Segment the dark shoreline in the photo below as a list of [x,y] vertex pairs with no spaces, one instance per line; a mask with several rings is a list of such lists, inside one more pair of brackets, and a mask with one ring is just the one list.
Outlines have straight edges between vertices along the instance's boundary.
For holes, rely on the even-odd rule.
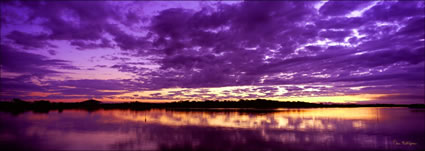
[[352,108],[353,107],[397,107],[420,108],[425,108],[425,104],[408,104],[404,105],[398,104],[326,104],[318,103],[296,102],[284,102],[260,99],[252,100],[226,101],[209,101],[209,100],[200,102],[190,101],[185,101],[166,103],[152,103],[136,102],[114,103],[104,103],[94,100],[89,100],[81,102],[71,103],[55,102],[51,102],[43,100],[31,102],[24,101],[19,99],[15,99],[8,102],[0,102],[0,112],[8,112],[14,114],[18,114],[30,111],[37,113],[47,113],[51,111],[56,111],[60,112],[64,110],[75,109],[90,111],[115,109],[130,110],[139,110],[162,109],[177,111],[208,111],[213,112],[222,111],[253,112],[274,112],[279,110],[274,110],[272,109],[285,108],[323,108],[346,107]]

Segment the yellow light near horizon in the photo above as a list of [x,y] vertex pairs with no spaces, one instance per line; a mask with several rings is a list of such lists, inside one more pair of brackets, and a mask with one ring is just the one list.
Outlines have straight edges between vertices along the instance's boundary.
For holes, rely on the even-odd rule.
[[[358,102],[374,100],[378,98],[379,97],[387,96],[390,94],[368,94],[350,95],[328,96],[304,96],[284,97],[286,98],[278,97],[260,97],[263,95],[260,95],[254,92],[255,93],[248,93],[251,94],[257,94],[257,98],[247,98],[248,94],[239,94],[239,96],[235,96],[234,98],[228,98],[224,100],[231,100],[236,101],[240,99],[258,99],[258,98],[265,99],[281,101],[297,101],[315,103],[323,103],[327,102],[332,103],[354,103]],[[170,89],[165,89],[167,90],[158,91],[154,91],[136,92],[128,93],[121,95],[117,95],[117,97],[132,96],[136,94],[139,96],[150,97],[151,97],[150,94],[157,93],[161,93],[159,94],[163,95],[167,94]],[[158,100],[156,101],[162,102],[166,102],[184,100],[204,100],[209,98],[207,98],[202,97],[196,98],[174,97],[175,98],[170,98],[166,100]],[[214,89],[210,90],[211,94],[222,95],[224,95],[219,91],[216,90],[218,89]],[[145,99],[147,100],[139,100],[137,101],[157,102],[151,100]],[[175,91],[180,89],[171,89],[171,90]],[[188,93],[186,94],[192,95],[195,93]],[[202,96],[201,94],[198,95]],[[126,100],[129,101],[131,100]]]
[[[240,99],[259,99],[257,98],[265,99],[283,101],[298,101],[316,103],[324,102],[337,103],[354,103],[364,101],[375,100],[376,98],[388,95],[389,94],[368,94],[348,95],[340,94],[332,96],[300,96],[278,97],[282,95],[289,92],[285,88],[285,86],[295,86],[303,88],[307,85],[275,85],[271,87],[277,88],[276,97],[267,97],[267,95],[255,89],[263,86],[234,86],[211,88],[207,87],[203,88],[195,88],[191,89],[185,88],[169,88],[157,90],[153,90],[133,92],[118,95],[115,97],[122,97],[141,96],[146,98],[153,97],[150,95],[156,93],[161,94],[158,96],[165,96],[173,91],[183,91],[184,96],[179,95],[170,97],[163,101],[159,100],[161,102],[168,102],[172,100],[176,101],[183,100],[201,101],[202,100],[229,100],[236,101]],[[320,87],[333,87],[328,85],[314,85]],[[304,91],[320,91],[313,89],[304,89]],[[233,90],[249,90],[246,92],[238,92]],[[200,90],[208,90],[208,93],[201,93]],[[249,94],[255,94],[257,97],[249,97]],[[211,94],[218,96],[216,97],[206,97]],[[196,95],[200,97],[186,97],[188,96],[192,96]],[[144,101],[154,102],[148,100],[139,100]]]
[[298,101],[305,102],[318,103],[322,102],[341,103],[352,103],[364,101],[374,100],[379,97],[388,96],[388,94],[362,94],[358,95],[354,95],[334,96],[327,96],[307,97],[296,97],[280,98],[276,99],[277,98],[267,98],[270,99],[274,99],[281,101]]

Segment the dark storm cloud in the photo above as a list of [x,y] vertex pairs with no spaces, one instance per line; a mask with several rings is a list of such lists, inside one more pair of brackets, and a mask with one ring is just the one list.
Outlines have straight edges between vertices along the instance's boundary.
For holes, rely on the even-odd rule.
[[141,51],[141,48],[145,48],[147,44],[146,40],[142,37],[136,37],[126,33],[114,24],[110,24],[106,26],[105,27],[105,31],[106,31],[113,36],[113,39],[117,45],[117,46],[123,50],[134,50]]
[[[360,9],[368,4],[359,2],[354,4],[343,4],[346,8],[339,10],[331,10],[334,2],[325,4],[320,10],[321,15],[342,16],[328,20],[320,19],[320,14],[316,14],[309,3],[257,3],[248,2],[233,6],[223,5],[217,12],[206,12],[205,10],[197,12],[181,9],[172,9],[163,11],[157,16],[153,18],[152,31],[156,37],[155,44],[157,51],[152,53],[164,52],[165,57],[159,62],[162,70],[159,79],[152,78],[157,84],[166,83],[163,87],[212,87],[242,85],[293,84],[345,81],[355,82],[383,80],[397,82],[393,84],[422,82],[423,70],[418,73],[403,68],[416,65],[423,66],[424,57],[423,52],[423,28],[419,28],[423,23],[424,13],[416,10],[423,9],[423,4],[414,2],[408,4],[402,3],[379,3],[364,13],[364,17],[357,17],[347,18],[343,16],[356,9]],[[305,49],[312,52],[313,56],[303,56],[303,54],[287,57],[303,44],[319,40],[324,40],[324,38],[337,42],[343,42],[349,37],[350,43],[361,44],[357,47],[337,46],[327,48],[310,46]],[[371,15],[370,13],[379,10],[382,5],[396,11],[404,10],[405,16],[397,16],[399,23],[381,26],[374,19],[382,14]],[[283,79],[274,77],[265,78],[264,83],[260,82],[264,75],[273,75],[281,72],[288,73],[296,73],[292,79]],[[352,29],[357,29],[360,35],[364,35],[367,37],[359,38],[355,37]],[[320,73],[317,75],[329,75],[329,77],[311,77],[312,73]],[[198,16],[203,16],[197,24],[190,24]],[[355,75],[355,71],[363,71],[368,74]],[[396,5],[409,5],[416,6],[411,10],[404,6]],[[263,5],[254,9],[252,5]],[[388,45],[388,41],[393,41],[392,45]],[[305,22],[313,22],[307,26]],[[403,26],[398,30],[396,26]],[[170,75],[179,75],[175,78]],[[261,7],[265,10],[258,11]],[[293,10],[288,15],[288,10]],[[386,71],[381,69],[387,67]],[[227,13],[232,11],[237,13]],[[267,55],[270,59],[266,60]]]
[[128,72],[136,74],[142,74],[144,72],[150,70],[148,69],[143,67],[131,66],[131,64],[127,63],[125,64],[117,64],[110,67],[116,69],[119,71],[124,72]]
[[[400,74],[404,72],[413,72],[392,66],[405,67],[422,63],[424,59],[423,50],[423,41],[419,41],[423,33],[423,28],[417,28],[423,24],[423,13],[416,10],[424,6],[413,2],[408,4],[400,3],[379,3],[364,13],[363,17],[354,17],[348,18],[343,16],[327,19],[321,19],[312,6],[315,3],[302,3],[280,2],[267,3],[257,2],[247,2],[239,5],[220,5],[218,11],[202,10],[198,11],[176,8],[164,10],[152,19],[150,36],[154,37],[153,48],[144,55],[163,55],[162,59],[157,61],[161,69],[147,74],[152,76],[149,80],[157,85],[153,89],[164,87],[186,87],[190,88],[203,87],[213,87],[243,85],[294,84],[313,83],[317,82],[348,81],[354,82],[361,81],[388,80],[401,79],[397,81],[404,82],[410,78],[409,74]],[[398,11],[402,9],[408,15],[396,17],[401,23],[382,27],[377,25],[375,21],[370,19],[378,17],[370,14],[384,6]],[[308,53],[302,53],[289,57],[295,50],[303,44],[310,43],[325,38],[338,42],[343,42],[349,37],[350,43],[361,44],[357,47],[337,46],[307,46],[304,50],[314,55],[304,56]],[[362,8],[369,3],[356,2],[355,4],[344,4],[344,10],[330,11],[333,1],[321,8],[322,15],[345,15],[353,10]],[[266,75],[281,73],[295,73],[294,78],[286,79],[275,77],[266,78],[262,84],[260,78]],[[361,35],[366,35],[366,37],[360,38],[355,37],[352,29],[357,29]],[[355,71],[370,72],[366,75],[353,75]],[[311,77],[312,73],[318,73],[318,75],[329,75],[329,77]],[[403,6],[395,5],[414,5],[415,9],[410,10]],[[374,71],[386,67],[391,69],[384,71]],[[406,25],[399,30],[393,26]],[[388,45],[388,41],[393,41],[394,45]],[[419,73],[414,76],[419,77],[424,74]],[[253,7],[259,5],[263,7]]]
[[23,74],[29,74],[37,76],[44,76],[48,74],[51,74],[60,73],[60,72],[51,69],[67,69],[78,70],[79,68],[72,65],[71,66],[69,61],[54,59],[50,59],[44,56],[38,54],[30,53],[19,51],[14,48],[7,45],[0,45],[2,51],[0,56],[1,58],[0,62],[2,66],[2,69],[8,72],[18,73]]
[[[90,2],[84,3],[76,2],[23,2],[9,5],[12,7],[27,7],[27,20],[34,23],[38,19],[43,20],[37,24],[46,32],[32,32],[12,31],[5,36],[9,41],[26,49],[52,49],[54,40],[64,40],[79,50],[102,48],[112,48],[120,50],[121,56],[112,55],[99,57],[106,60],[118,62],[113,65],[103,66],[130,73],[136,77],[132,82],[111,84],[118,90],[157,90],[163,88],[193,88],[235,86],[265,86],[254,90],[272,98],[278,90],[268,85],[295,84],[326,84],[336,86],[332,88],[318,88],[320,92],[332,94],[338,92],[347,94],[374,93],[385,93],[391,91],[380,86],[388,82],[397,92],[410,93],[403,90],[423,90],[424,62],[424,3],[419,1],[399,2],[357,2],[335,1],[327,2],[317,10],[314,6],[319,2],[254,2],[250,1],[233,4],[216,4],[214,8],[204,7],[198,9],[178,8],[171,8],[159,11],[150,18],[144,18],[138,11],[119,11],[116,6],[108,2]],[[43,73],[56,72],[50,68],[39,68],[34,66],[53,66],[59,68],[66,68],[67,62],[51,59],[33,59],[43,57],[32,54],[19,52],[28,58],[21,61],[9,60],[1,62],[5,69],[11,72],[38,72]],[[101,96],[100,90],[105,87],[96,88],[77,84],[92,82],[83,80],[70,83],[63,81],[54,85],[77,87],[81,89],[61,89],[63,94],[90,94]],[[316,92],[304,92],[299,87],[287,87],[288,93],[283,95],[309,95]],[[145,64],[131,64],[129,58],[147,60]],[[12,67],[12,64],[19,64],[23,62],[35,62],[24,67]],[[142,33],[136,33],[133,26],[142,22],[147,26],[137,27]],[[350,90],[348,85],[369,87],[358,90]],[[171,92],[169,97],[183,95],[179,92]],[[16,56],[17,51],[6,51],[4,53]],[[10,14],[1,19],[11,20]],[[357,15],[348,17],[355,10]]]
[[10,39],[16,44],[21,45],[25,48],[23,49],[40,48],[55,47],[55,46],[51,44],[46,41],[44,41],[48,38],[46,34],[38,34],[38,35],[26,33],[18,31],[14,31],[12,32],[5,37],[9,39]]
[[56,55],[57,52],[54,50],[48,50],[48,53],[51,55]]
[[46,88],[41,86],[36,85],[30,81],[32,76],[28,75],[22,75],[24,76],[20,76],[13,78],[8,78],[2,77],[0,80],[1,85],[0,88],[0,99],[3,99],[7,97],[5,96],[16,97],[28,95],[29,92],[33,92],[35,90],[42,91],[46,91]]
[[348,1],[344,2],[334,1],[329,1],[322,6],[319,11],[322,15],[333,16],[342,16],[346,15],[351,12],[356,10],[367,4],[371,2],[363,1]]
[[[87,79],[75,80],[53,81],[49,81],[45,82],[43,86],[38,85],[31,81],[31,76],[26,75],[13,78],[2,78],[2,95],[0,99],[10,99],[15,97],[19,97],[25,99],[67,99],[74,98],[78,99],[97,98],[103,98],[104,96],[122,94],[131,91],[138,90],[131,81],[125,80],[93,80]],[[52,93],[44,97],[38,96],[30,96],[29,93],[31,92],[35,92]]]
[[49,46],[49,40],[69,40],[71,45],[80,50],[98,48],[113,48],[113,45],[104,35],[108,26],[113,26],[106,21],[109,19],[115,19],[119,21],[124,21],[125,19],[118,15],[119,13],[109,3],[92,1],[82,3],[77,1],[57,2],[46,2],[36,1],[32,2],[22,2],[14,3],[7,6],[14,7],[19,7],[28,8],[24,12],[28,11],[26,17],[26,22],[29,23],[40,22],[38,25],[42,27],[45,33],[23,33],[19,31],[13,31],[6,36],[17,44],[26,47],[44,48],[44,47]]
[[327,19],[320,20],[320,19],[315,22],[315,23],[318,28],[329,29],[341,29],[348,30],[361,27],[362,26],[370,21],[366,18],[362,17],[353,17],[349,18],[343,17],[337,17],[333,18]]
[[49,36],[52,39],[59,39],[70,40],[74,39],[89,40],[99,40],[102,36],[102,26],[108,22],[105,21],[109,18],[114,17],[114,12],[106,3],[100,2],[92,2],[82,3],[76,1],[72,1],[68,2],[50,2],[46,3],[40,2],[35,2],[31,3],[23,2],[22,5],[31,9],[31,12],[28,19],[32,19],[43,18],[47,20],[41,23],[42,26],[51,33]]
[[69,80],[65,81],[53,82],[50,84],[60,87],[75,87],[76,89],[83,88],[99,90],[124,90],[125,88],[120,82],[122,81],[118,80],[91,80],[85,79],[87,80],[82,79],[84,80]]
[[345,31],[324,31],[319,33],[319,37],[323,38],[327,38],[331,40],[339,42],[343,42],[345,37],[347,37],[351,35],[351,31],[347,30],[343,30]]
[[374,21],[394,21],[403,20],[401,19],[417,16],[423,16],[424,12],[423,10],[424,8],[424,3],[420,1],[411,1],[407,2],[403,1],[398,1],[400,2],[380,2],[369,10],[365,12],[364,17],[370,19]]
[[104,38],[100,40],[101,41],[97,43],[95,42],[87,42],[79,40],[80,41],[71,41],[71,43],[69,43],[73,46],[76,46],[77,49],[82,50],[88,49],[101,48],[111,48],[115,47],[111,44],[110,40]]
[[[259,3],[250,2],[234,6],[225,5],[219,6],[219,11],[215,12],[209,12],[205,10],[194,12],[190,10],[180,9],[174,8],[163,11],[152,19],[151,29],[154,39],[154,53],[162,52],[165,56],[158,62],[165,73],[160,73],[167,75],[167,71],[173,74],[178,74],[176,70],[184,70],[184,74],[180,74],[183,78],[175,79],[165,76],[165,78],[173,81],[182,81],[182,84],[176,84],[180,86],[189,87],[217,86],[242,85],[256,83],[259,77],[243,74],[248,72],[252,72],[259,66],[263,64],[265,56],[270,53],[268,49],[277,49],[276,58],[284,57],[295,49],[296,41],[301,42],[315,37],[306,37],[317,31],[311,28],[306,28],[306,31],[302,31],[302,28],[294,25],[294,23],[303,23],[303,20],[314,15],[312,6],[302,3],[283,3],[277,2],[267,3],[257,2]],[[256,48],[256,50],[246,50],[250,48]]]

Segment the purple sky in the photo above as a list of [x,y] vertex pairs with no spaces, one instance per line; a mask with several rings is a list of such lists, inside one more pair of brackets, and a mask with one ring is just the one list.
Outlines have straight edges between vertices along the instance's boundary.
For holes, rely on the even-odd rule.
[[304,2],[270,2],[214,1],[202,2],[190,1],[176,2],[154,1],[90,1],[48,2],[1,2],[1,100],[8,100],[15,97],[29,100],[44,99],[55,101],[80,101],[90,98],[109,101],[154,101],[219,99],[264,98],[283,100],[322,102],[416,103],[424,103],[424,30],[425,24],[424,1],[398,2],[397,1],[339,2],[308,1]]

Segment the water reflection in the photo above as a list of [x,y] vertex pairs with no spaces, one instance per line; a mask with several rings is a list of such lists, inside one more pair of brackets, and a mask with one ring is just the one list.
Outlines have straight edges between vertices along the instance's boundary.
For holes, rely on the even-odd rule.
[[425,126],[424,122],[425,114],[424,110],[413,110],[406,108],[328,108],[326,109],[283,109],[276,112],[258,113],[227,111],[216,112],[196,111],[181,111],[159,110],[140,111],[118,110],[104,110],[93,112],[88,112],[77,110],[66,110],[61,113],[53,112],[46,114],[35,114],[30,112],[14,116],[0,112],[0,150],[8,149],[17,150],[149,150],[401,150],[419,150],[424,149],[424,132]]
[[189,125],[204,126],[221,127],[244,128],[274,128],[295,130],[335,130],[335,124],[342,124],[340,120],[344,120],[344,127],[348,127],[358,129],[365,128],[364,121],[376,120],[379,118],[377,114],[378,110],[374,108],[350,108],[344,109],[332,108],[330,109],[292,109],[280,110],[277,112],[266,114],[252,114],[237,112],[204,112],[182,111],[178,112],[162,110],[156,110],[141,112],[116,110],[112,111],[100,111],[101,114],[108,117],[112,116],[115,119],[110,119],[111,121],[120,122],[123,120],[135,121],[136,122],[155,123],[165,125],[182,126]]

